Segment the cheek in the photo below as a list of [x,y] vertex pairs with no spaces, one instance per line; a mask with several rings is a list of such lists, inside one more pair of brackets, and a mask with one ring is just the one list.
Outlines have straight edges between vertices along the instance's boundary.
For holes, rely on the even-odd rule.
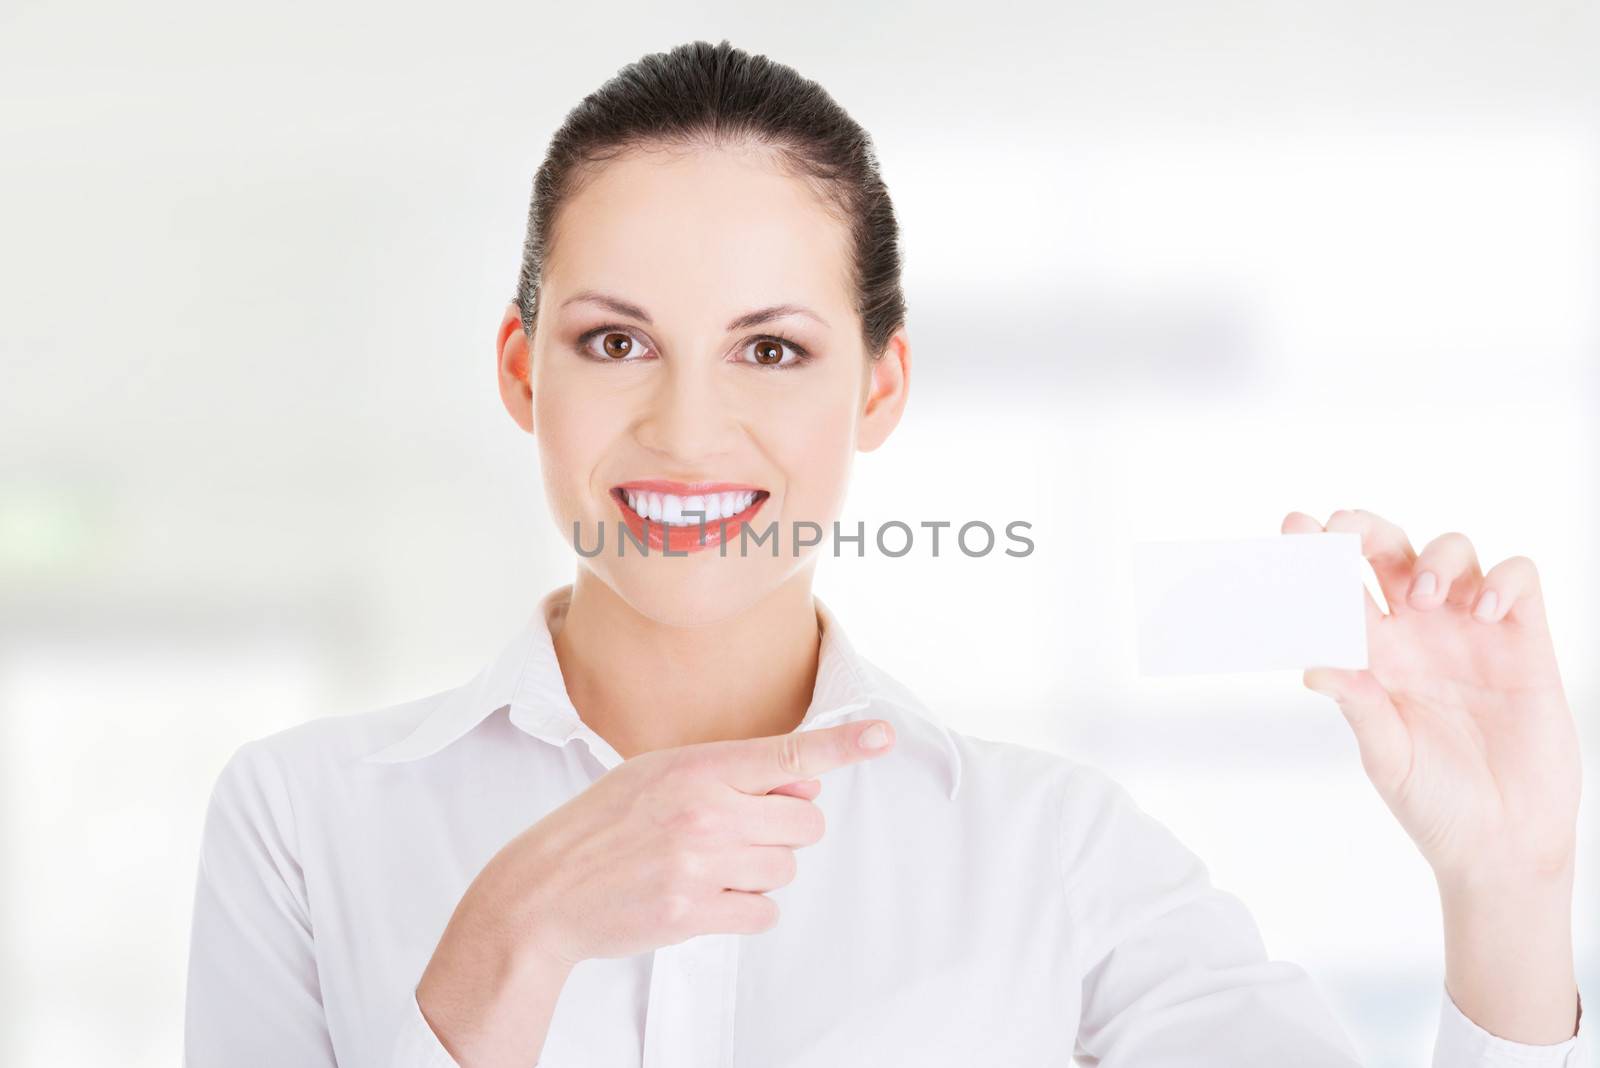
[[804,419],[789,420],[782,436],[783,461],[787,477],[788,511],[793,519],[810,519],[825,524],[836,517],[845,497],[855,446],[857,419],[850,404],[834,402],[823,406],[810,406]]
[[571,392],[557,382],[536,383],[534,401],[534,433],[546,495],[555,514],[564,520],[584,517],[595,508],[590,480],[613,433],[605,422],[607,407],[575,402]]

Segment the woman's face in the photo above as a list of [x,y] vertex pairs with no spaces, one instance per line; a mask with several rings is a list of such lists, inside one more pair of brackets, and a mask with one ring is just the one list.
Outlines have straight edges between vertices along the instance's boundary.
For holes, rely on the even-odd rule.
[[[564,537],[587,553],[577,558],[646,617],[677,625],[711,623],[737,614],[812,563],[817,550],[831,551],[833,523],[843,506],[853,453],[878,446],[897,422],[906,394],[910,354],[902,329],[879,360],[868,360],[854,303],[848,230],[802,182],[786,176],[756,149],[632,152],[610,162],[560,209],[542,279],[540,314],[530,352],[512,306],[499,332],[501,389],[509,410],[537,439],[547,497]],[[655,535],[646,556],[623,531]],[[719,514],[731,511],[726,544],[718,546]],[[706,512],[706,545],[702,547],[697,510]],[[797,549],[797,534],[821,544]]]

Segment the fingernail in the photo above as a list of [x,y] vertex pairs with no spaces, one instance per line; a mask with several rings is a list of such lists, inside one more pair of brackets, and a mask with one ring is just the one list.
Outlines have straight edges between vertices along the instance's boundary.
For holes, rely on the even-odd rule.
[[1493,620],[1498,606],[1498,597],[1495,590],[1487,590],[1481,596],[1474,614],[1480,621],[1489,622]]
[[858,744],[864,749],[871,750],[883,748],[887,743],[888,737],[886,729],[882,723],[872,725],[858,736]]
[[1431,571],[1424,571],[1417,576],[1413,584],[1411,595],[1413,599],[1425,599],[1432,596],[1437,588],[1437,578]]

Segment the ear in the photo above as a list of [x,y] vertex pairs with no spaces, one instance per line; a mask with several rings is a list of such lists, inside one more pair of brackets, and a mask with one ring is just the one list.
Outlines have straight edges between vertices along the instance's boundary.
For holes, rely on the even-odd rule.
[[907,331],[903,325],[891,335],[881,356],[869,363],[862,416],[858,426],[858,448],[864,452],[873,451],[883,443],[898,423],[908,398],[911,358]]
[[522,327],[519,309],[514,301],[508,304],[497,334],[496,357],[498,385],[504,405],[513,419],[525,432],[533,433],[531,390],[531,361],[528,338]]

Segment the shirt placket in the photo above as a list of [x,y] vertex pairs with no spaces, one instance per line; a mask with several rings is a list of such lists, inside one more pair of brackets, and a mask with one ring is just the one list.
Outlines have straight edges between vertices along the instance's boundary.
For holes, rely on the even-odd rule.
[[695,936],[675,944],[657,948],[652,955],[652,968],[645,1023],[642,1068],[731,1068],[738,945],[737,936],[725,932]]
[[[642,1068],[732,1068],[734,1019],[737,996],[737,975],[740,939],[731,933],[711,933],[697,936],[654,950],[644,1034]],[[804,731],[822,728],[864,706],[866,702],[858,702],[815,713],[797,729]]]
[[[738,937],[727,933],[708,933],[655,949],[652,955],[652,970],[645,1017],[642,1068],[731,1068],[733,1051],[732,1033],[736,995]],[[607,772],[623,760],[607,742],[581,721],[567,722],[561,730],[562,740],[581,738]]]
[[[641,1068],[733,1068],[733,1037],[740,937],[729,933],[708,933],[654,950],[645,1019]],[[582,740],[605,772],[623,762],[614,748],[575,715],[548,710],[533,712],[524,707],[512,709],[513,720],[530,733],[562,746],[574,739]],[[837,705],[814,705],[797,731],[819,730],[869,705],[864,699]]]

